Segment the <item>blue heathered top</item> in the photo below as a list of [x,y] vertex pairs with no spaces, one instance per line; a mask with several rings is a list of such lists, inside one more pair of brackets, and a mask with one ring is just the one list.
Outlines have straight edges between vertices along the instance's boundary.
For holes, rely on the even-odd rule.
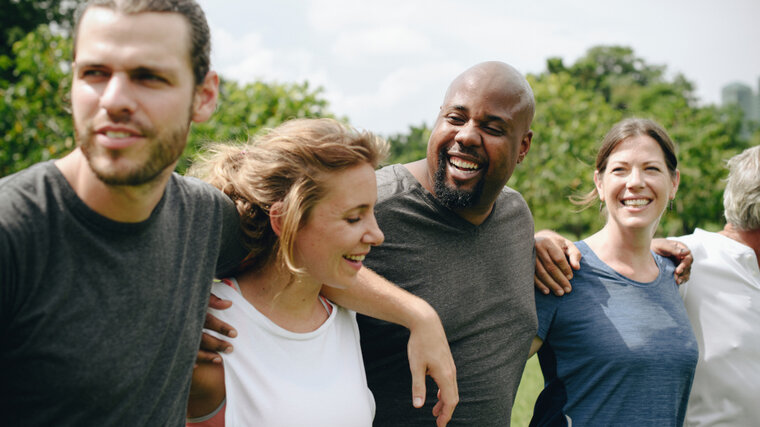
[[698,347],[673,277],[674,267],[669,260],[653,255],[661,273],[654,282],[640,283],[622,276],[600,260],[583,241],[575,243],[582,253],[581,267],[572,280],[573,292],[561,297],[535,292],[539,324],[538,336],[545,341],[538,354],[546,386],[537,399],[531,426],[593,425],[658,426],[682,426],[698,355]]

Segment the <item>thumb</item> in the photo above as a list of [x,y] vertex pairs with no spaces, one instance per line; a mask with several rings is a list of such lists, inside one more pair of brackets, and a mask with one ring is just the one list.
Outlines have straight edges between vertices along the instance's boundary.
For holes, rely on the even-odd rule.
[[426,386],[425,382],[426,378],[426,373],[424,367],[417,363],[412,363],[410,360],[410,368],[412,380],[412,399],[414,408],[419,408],[424,405],[426,393]]

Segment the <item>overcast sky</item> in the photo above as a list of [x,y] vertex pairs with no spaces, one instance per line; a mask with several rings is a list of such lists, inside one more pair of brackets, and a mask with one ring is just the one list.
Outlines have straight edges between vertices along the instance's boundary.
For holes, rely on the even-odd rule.
[[735,80],[749,85],[757,92],[760,69],[760,0],[529,0],[522,2],[507,0],[393,0],[371,1],[330,0],[200,0],[212,28],[212,65],[221,75],[239,81],[304,82],[323,87],[332,112],[349,118],[353,125],[386,135],[406,131],[409,125],[433,122],[449,80],[474,63],[495,59],[510,63],[524,73],[544,72],[547,57],[561,57],[568,66],[594,45],[627,45],[650,64],[666,65],[670,73],[680,72],[696,85],[696,93],[702,103],[720,103],[720,87]]

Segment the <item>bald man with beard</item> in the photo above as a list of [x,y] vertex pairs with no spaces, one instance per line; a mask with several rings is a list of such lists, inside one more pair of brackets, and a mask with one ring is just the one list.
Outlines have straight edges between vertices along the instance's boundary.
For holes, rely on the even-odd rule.
[[[366,265],[382,276],[429,302],[437,311],[444,325],[456,366],[460,401],[449,425],[478,426],[504,426],[510,424],[511,408],[537,325],[533,294],[533,221],[527,204],[519,193],[505,186],[516,167],[524,158],[531,146],[534,100],[531,88],[523,76],[511,66],[500,62],[484,62],[470,68],[457,77],[448,88],[428,143],[426,158],[411,163],[392,165],[377,171],[378,187],[377,220],[386,237],[385,243],[372,251],[365,261]],[[388,323],[360,315],[359,324],[368,382],[377,402],[375,426],[406,426],[429,425],[436,387],[429,382],[425,410],[417,410],[406,405],[411,380],[406,353],[407,331]],[[380,279],[365,272],[367,282]]]

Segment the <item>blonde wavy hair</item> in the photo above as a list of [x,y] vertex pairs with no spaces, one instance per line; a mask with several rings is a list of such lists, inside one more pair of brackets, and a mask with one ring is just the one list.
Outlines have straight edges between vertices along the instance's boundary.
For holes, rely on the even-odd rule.
[[[245,242],[250,252],[240,265],[241,270],[259,269],[271,261],[279,261],[288,268],[292,275],[303,274],[294,264],[294,244],[297,232],[307,221],[313,208],[325,195],[329,189],[324,186],[330,174],[365,162],[376,168],[388,155],[388,144],[385,140],[366,131],[361,131],[332,119],[298,119],[289,121],[256,137],[250,142],[242,144],[211,144],[195,162],[187,174],[203,179],[221,190],[233,200],[240,216]],[[277,237],[270,225],[270,209],[276,202],[282,202],[281,217],[281,235]]]

